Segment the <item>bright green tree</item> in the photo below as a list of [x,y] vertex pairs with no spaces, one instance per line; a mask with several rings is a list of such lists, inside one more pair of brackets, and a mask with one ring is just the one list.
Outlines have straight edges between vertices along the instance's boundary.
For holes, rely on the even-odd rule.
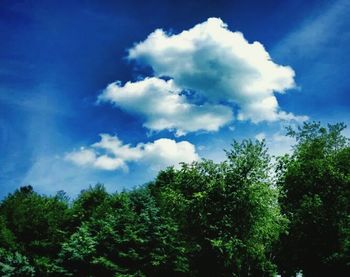
[[169,168],[161,173],[151,188],[164,213],[174,218],[180,225],[180,231],[187,242],[187,249],[191,263],[191,272],[197,276],[253,276],[265,274],[274,275],[276,268],[271,253],[273,244],[277,241],[284,228],[286,220],[281,216],[278,204],[278,192],[269,176],[271,164],[264,142],[246,140],[241,143],[234,142],[231,150],[227,152],[227,161],[217,164],[210,161],[197,162],[190,165],[183,165],[180,170]]
[[0,275],[4,277],[30,277],[35,276],[35,270],[33,266],[29,264],[28,258],[24,256],[17,252],[10,252],[2,248],[0,248]]

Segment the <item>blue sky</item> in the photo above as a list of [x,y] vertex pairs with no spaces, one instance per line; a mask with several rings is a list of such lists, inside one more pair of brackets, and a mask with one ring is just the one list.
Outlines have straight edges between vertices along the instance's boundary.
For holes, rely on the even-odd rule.
[[348,69],[350,65],[350,17],[350,4],[347,0],[329,1],[276,1],[64,1],[1,1],[0,17],[0,198],[24,184],[31,184],[38,192],[50,194],[63,190],[74,196],[83,188],[101,181],[111,191],[132,187],[150,181],[159,169],[169,164],[203,158],[221,160],[233,139],[252,138],[265,138],[273,154],[287,152],[292,141],[284,137],[283,127],[289,124],[298,124],[304,119],[349,123],[350,106]]

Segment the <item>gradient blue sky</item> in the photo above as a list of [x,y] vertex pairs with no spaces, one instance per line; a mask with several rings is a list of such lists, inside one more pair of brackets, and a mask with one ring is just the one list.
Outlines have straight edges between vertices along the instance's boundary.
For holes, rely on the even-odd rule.
[[107,103],[97,103],[97,99],[109,84],[118,80],[122,87],[127,81],[135,82],[155,75],[150,64],[143,66],[127,59],[129,49],[143,41],[157,28],[163,29],[170,37],[214,17],[219,18],[228,25],[228,30],[241,32],[249,43],[256,41],[260,42],[276,64],[291,67],[295,73],[295,86],[284,94],[274,94],[281,110],[327,123],[340,122],[350,123],[349,71],[350,63],[350,3],[346,0],[331,1],[319,0],[294,0],[284,1],[272,0],[226,1],[220,0],[192,1],[23,1],[3,0],[0,5],[0,198],[24,184],[31,184],[38,192],[52,194],[59,190],[63,190],[74,196],[82,189],[99,182],[104,183],[110,192],[146,183],[154,177],[158,168],[152,166],[158,149],[143,150],[143,160],[126,161],[127,168],[108,170],[88,165],[80,166],[67,158],[68,154],[80,152],[80,147],[87,149],[100,140],[99,134],[103,133],[118,137],[129,150],[141,142],[152,147],[157,139],[167,138],[177,142],[186,141],[195,147],[196,155],[218,161],[224,158],[223,148],[228,148],[233,139],[252,138],[265,138],[273,153],[279,154],[288,151],[291,141],[283,137],[283,126],[297,123],[284,120],[264,121],[255,123],[250,120],[238,120],[235,112],[235,119],[220,127],[218,131],[192,131],[178,138],[171,130],[154,131],[144,127],[145,118],[124,108]]

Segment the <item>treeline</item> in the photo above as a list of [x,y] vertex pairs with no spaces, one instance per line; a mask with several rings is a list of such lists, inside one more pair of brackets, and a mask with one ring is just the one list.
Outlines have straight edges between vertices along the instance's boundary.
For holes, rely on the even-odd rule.
[[294,137],[296,141],[292,154],[272,159],[268,153],[264,141],[245,140],[233,143],[225,161],[218,164],[208,160],[182,165],[181,169],[168,168],[160,172],[153,182],[133,190],[110,194],[100,184],[82,191],[76,199],[70,200],[63,191],[54,196],[38,195],[31,186],[22,187],[2,200],[0,206],[0,276],[228,276],[273,276],[277,274],[284,276],[293,276],[300,271],[305,276],[350,276],[350,147],[348,139],[340,133],[346,127],[342,124],[323,126],[316,122],[308,123],[294,130],[290,128],[287,135]]

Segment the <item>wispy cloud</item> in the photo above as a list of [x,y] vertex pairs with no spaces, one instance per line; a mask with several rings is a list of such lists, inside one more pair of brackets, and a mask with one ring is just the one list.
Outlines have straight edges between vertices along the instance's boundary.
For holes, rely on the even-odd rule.
[[315,14],[306,19],[301,25],[289,34],[279,43],[275,47],[272,52],[278,56],[289,57],[289,59],[296,59],[305,58],[309,59],[324,54],[329,55],[327,49],[334,46],[335,41],[345,38],[343,36],[350,37],[349,25],[350,21],[349,15],[350,11],[350,2],[347,0],[340,0],[330,2]]
[[320,5],[313,13],[276,45],[272,51],[273,55],[284,62],[292,64],[298,71],[297,79],[301,89],[301,93],[296,97],[289,99],[288,105],[293,106],[319,120],[329,121],[332,117],[338,121],[344,121],[349,115],[349,96],[348,98],[349,86],[348,69],[350,65],[349,45],[350,43],[350,2],[346,0],[339,0],[337,1],[328,1],[327,4]]

